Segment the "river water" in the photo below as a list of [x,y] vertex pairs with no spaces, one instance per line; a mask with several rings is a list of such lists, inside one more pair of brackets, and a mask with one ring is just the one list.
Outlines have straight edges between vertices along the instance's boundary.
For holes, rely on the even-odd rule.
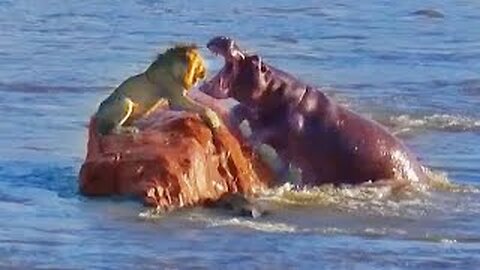
[[[165,1],[131,0],[120,1],[0,0],[0,269],[182,269],[186,268],[237,269],[479,269],[480,255],[480,6],[479,1],[285,1]],[[203,45],[212,37],[219,34],[233,36],[243,46],[262,55],[267,62],[292,73],[308,82],[325,87],[327,94],[346,106],[381,122],[402,138],[432,172],[436,185],[431,191],[392,191],[385,187],[323,187],[299,190],[287,184],[263,195],[262,202],[272,208],[272,215],[256,220],[243,219],[204,209],[182,210],[166,216],[149,214],[137,201],[123,198],[92,199],[81,196],[77,188],[77,175],[85,154],[87,121],[99,102],[125,78],[144,69],[157,53],[178,42],[185,41]],[[222,65],[221,61],[202,49],[212,73]]]

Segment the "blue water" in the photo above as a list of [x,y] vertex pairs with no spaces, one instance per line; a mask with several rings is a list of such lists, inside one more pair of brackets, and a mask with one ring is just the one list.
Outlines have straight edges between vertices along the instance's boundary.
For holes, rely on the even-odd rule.
[[[222,269],[477,269],[480,261],[480,4],[476,1],[259,1],[166,1],[130,0],[120,1],[0,0],[0,269],[93,269],[163,269],[205,268]],[[431,191],[396,194],[385,188],[351,188],[337,189],[330,187],[299,191],[286,186],[272,190],[262,200],[273,209],[273,214],[257,221],[246,220],[203,209],[183,210],[166,216],[149,214],[137,201],[121,198],[94,199],[82,197],[77,191],[77,174],[85,154],[87,120],[101,100],[125,78],[144,69],[157,53],[177,42],[185,41],[205,44],[209,38],[219,34],[232,36],[250,51],[259,53],[269,62],[325,89],[328,94],[345,105],[381,122],[402,138],[433,172],[435,178],[444,183]],[[223,62],[203,50],[212,74]],[[425,9],[437,10],[445,16],[438,18],[413,13]]]

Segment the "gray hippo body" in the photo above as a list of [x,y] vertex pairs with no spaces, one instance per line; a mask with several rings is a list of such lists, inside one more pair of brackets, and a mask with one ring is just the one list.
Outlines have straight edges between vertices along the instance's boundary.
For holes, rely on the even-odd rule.
[[238,129],[238,125],[244,120],[248,120],[252,129],[252,135],[250,139],[253,143],[263,143],[271,145],[285,162],[290,162],[302,171],[302,179],[305,184],[321,184],[325,183],[344,184],[360,184],[368,181],[387,180],[418,182],[425,180],[424,172],[416,157],[407,149],[403,143],[378,123],[362,116],[336,103],[319,89],[304,83],[287,73],[266,64],[256,55],[248,55],[238,48],[234,41],[225,37],[218,37],[211,40],[207,46],[211,51],[224,57],[226,63],[224,68],[213,78],[199,89],[205,93],[217,98],[234,98],[240,104],[233,108],[230,125],[234,129]]

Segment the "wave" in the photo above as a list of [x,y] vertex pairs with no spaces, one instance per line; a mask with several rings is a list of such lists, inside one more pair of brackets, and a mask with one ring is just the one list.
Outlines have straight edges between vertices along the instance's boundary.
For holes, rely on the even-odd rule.
[[452,183],[448,178],[446,173],[431,170],[425,167],[423,169],[427,176],[426,180],[427,184],[418,184],[414,183],[406,185],[395,185],[388,181],[381,183],[367,183],[356,186],[347,185],[343,186],[336,186],[329,184],[313,187],[302,187],[288,182],[279,187],[268,190],[260,199],[283,205],[327,207],[345,212],[349,212],[353,213],[360,210],[364,213],[368,213],[374,215],[403,216],[406,214],[416,215],[431,208],[436,204],[431,200],[436,194],[445,192],[450,193],[455,197],[455,193],[463,193],[476,194],[480,193],[480,187],[471,185]]
[[203,219],[199,216],[195,218],[190,219],[196,221],[202,220],[207,222],[207,227],[212,227],[235,226],[242,227],[264,232],[277,233],[292,233],[300,231],[297,226],[279,222],[271,222],[263,221],[251,220],[240,218],[230,218],[226,219],[218,218],[209,218]]
[[[210,213],[202,211],[192,211],[183,217],[190,222],[198,222],[206,224],[206,227],[241,227],[264,232],[277,233],[293,233],[299,230],[297,226],[279,222],[267,221],[260,219],[255,220],[244,218],[215,216]],[[153,208],[140,212],[138,215],[139,218],[144,220],[153,221],[160,220],[166,217],[168,214]]]
[[[287,207],[318,207],[339,210],[342,212],[356,212],[360,210],[365,214],[394,216],[405,215],[411,210],[413,215],[417,214],[426,208],[431,208],[434,203],[430,200],[435,194],[447,192],[452,194],[453,196],[457,193],[463,193],[476,194],[480,193],[480,187],[470,185],[451,183],[445,173],[433,171],[424,167],[424,170],[427,175],[428,186],[412,184],[406,185],[394,185],[390,182],[378,183],[368,183],[353,186],[351,185],[337,186],[330,184],[326,184],[319,186],[309,187],[296,185],[289,182],[277,187],[271,188],[265,191],[259,196],[258,200],[261,204],[268,205],[274,204],[282,208]],[[139,217],[149,219],[155,219],[162,218],[165,214],[154,209],[150,209],[140,213]],[[240,221],[234,219],[227,221],[218,221],[211,226],[234,225]],[[263,224],[261,226],[269,227],[271,225]],[[280,230],[291,230],[285,228]],[[245,223],[244,226],[251,226]]]
[[[282,186],[271,190],[264,195],[261,199],[269,202],[286,206],[318,207],[327,208],[337,211],[349,213],[354,213],[361,210],[363,214],[386,216],[403,216],[405,211],[411,210],[415,212],[426,205],[426,197],[420,195],[421,191],[414,189],[406,189],[400,192],[392,185],[374,186],[370,185],[352,186],[336,187],[332,185],[324,185],[316,187],[300,187],[287,183]],[[407,207],[414,205],[413,207]]]
[[480,188],[450,183],[445,174],[431,171],[427,171],[432,187],[427,190],[405,187],[399,189],[390,185],[381,185],[339,186],[327,185],[315,187],[301,187],[288,183],[268,190],[257,198],[259,204],[263,205],[271,214],[257,219],[231,216],[217,209],[206,209],[198,208],[174,214],[167,214],[151,209],[139,214],[140,219],[151,221],[162,221],[173,216],[194,226],[200,225],[205,228],[225,228],[229,230],[237,230],[258,231],[263,233],[284,234],[344,235],[371,238],[389,238],[446,244],[467,243],[479,243],[480,238],[477,234],[457,233],[458,223],[446,222],[440,229],[436,226],[446,218],[454,219],[458,216],[473,217],[480,215],[480,201],[478,195]]
[[428,181],[429,190],[435,192],[465,193],[476,194],[480,193],[480,186],[469,184],[463,184],[451,182],[448,177],[447,173],[440,171],[434,171],[423,166],[423,170],[428,177],[427,181]]
[[0,92],[8,92],[31,93],[73,93],[96,92],[100,92],[106,89],[112,89],[111,87],[105,86],[81,86],[59,85],[48,85],[32,83],[25,82],[25,83],[21,82],[17,82],[9,83],[0,82]]
[[476,235],[459,235],[446,232],[431,230],[427,232],[414,227],[399,228],[394,226],[383,226],[379,224],[370,224],[358,223],[358,220],[352,219],[353,224],[334,226],[324,224],[320,224],[306,227],[299,224],[280,222],[276,221],[254,220],[242,218],[220,218],[203,215],[190,215],[187,220],[194,222],[198,222],[206,224],[206,228],[229,227],[259,231],[264,233],[299,234],[339,235],[345,235],[372,238],[384,237],[425,242],[439,243],[444,244],[467,243],[480,243],[480,238]]
[[462,132],[469,131],[480,132],[480,120],[466,116],[443,114],[436,114],[417,117],[403,114],[396,116],[392,116],[388,119],[381,121],[388,126],[393,128],[394,133],[397,134],[407,133],[412,131],[423,130],[432,130],[454,132]]

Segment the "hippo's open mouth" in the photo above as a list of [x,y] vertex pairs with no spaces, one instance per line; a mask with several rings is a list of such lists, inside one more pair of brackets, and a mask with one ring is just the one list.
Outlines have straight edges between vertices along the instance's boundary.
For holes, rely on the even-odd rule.
[[227,37],[221,36],[214,38],[208,42],[207,47],[213,54],[222,56],[225,61],[224,65],[220,71],[207,82],[204,83],[200,88],[201,91],[216,98],[228,98],[231,84],[238,69],[238,61],[242,61],[245,57],[244,53],[240,50],[233,40]]

